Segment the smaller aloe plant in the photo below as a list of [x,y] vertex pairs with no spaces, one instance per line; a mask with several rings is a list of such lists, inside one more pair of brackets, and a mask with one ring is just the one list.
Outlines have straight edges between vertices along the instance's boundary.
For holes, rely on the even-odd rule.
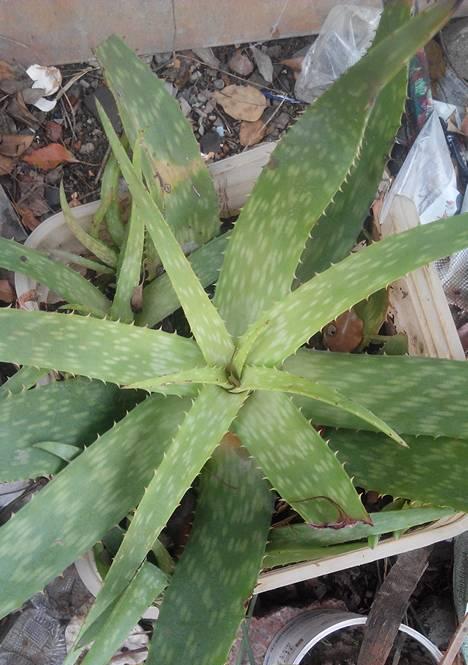
[[[412,230],[350,255],[398,125],[406,93],[405,61],[445,23],[457,3],[448,1],[410,20],[407,1],[388,3],[370,52],[314,104],[278,145],[231,232],[221,236],[215,191],[188,124],[161,83],[116,36],[109,38],[96,52],[116,100],[128,142],[119,140],[102,109],[100,116],[114,154],[105,171],[102,202],[89,232],[79,231],[62,190],[62,204],[68,225],[95,257],[87,266],[115,280],[114,297],[49,257],[1,239],[0,264],[28,274],[60,293],[74,314],[0,310],[0,360],[24,366],[0,391],[0,481],[54,474],[54,479],[0,530],[1,617],[15,609],[130,514],[129,525],[80,636],[79,645],[94,642],[83,664],[105,665],[147,606],[163,593],[164,599],[146,663],[223,665],[260,569],[349,551],[388,532],[397,532],[467,508],[462,459],[467,457],[468,418],[463,399],[468,377],[464,363],[404,357],[346,355],[305,350],[303,344],[337,316],[411,270],[468,245],[467,214]],[[194,482],[198,504],[190,538],[173,571],[148,559],[173,512]],[[413,500],[407,509],[368,515],[355,485]],[[281,497],[304,522],[270,530],[274,497]],[[194,338],[150,328],[181,307]],[[129,221],[123,222],[116,199],[120,172],[126,180],[132,199]],[[24,392],[49,368],[64,373],[64,381]],[[166,272],[144,284],[141,312],[131,304],[145,274],[153,277],[160,263]],[[217,281],[213,300],[204,290]]]

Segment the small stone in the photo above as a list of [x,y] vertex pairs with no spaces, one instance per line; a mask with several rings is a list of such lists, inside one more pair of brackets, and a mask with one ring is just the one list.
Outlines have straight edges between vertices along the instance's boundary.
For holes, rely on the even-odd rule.
[[184,97],[180,97],[179,100],[178,99],[183,114],[186,118],[190,113],[192,109],[190,105],[187,100]]
[[198,93],[197,98],[199,102],[203,103],[207,102],[207,98],[205,94],[201,93]]
[[216,90],[222,90],[225,86],[225,84],[223,80],[219,78],[218,78],[214,80],[213,84]]
[[155,64],[158,66],[163,65],[167,63],[171,60],[172,56],[172,52],[162,52],[164,53],[155,54],[153,59]]
[[79,149],[80,154],[88,155],[94,152],[95,148],[94,144],[92,142],[88,142],[81,145],[80,150]]
[[275,125],[278,129],[283,130],[287,127],[291,120],[291,119],[288,113],[284,112],[281,112],[273,121]]
[[201,137],[200,145],[201,151],[205,154],[213,153],[217,153],[220,149],[222,145],[222,139],[216,131],[210,131],[205,134]]
[[253,72],[254,66],[251,60],[238,48],[228,62],[228,66],[232,71],[241,76],[249,76]]
[[190,75],[190,80],[191,82],[195,82],[202,77],[202,73],[200,71],[196,70]]
[[90,83],[83,78],[82,78],[79,83],[85,90],[89,88],[90,87]]

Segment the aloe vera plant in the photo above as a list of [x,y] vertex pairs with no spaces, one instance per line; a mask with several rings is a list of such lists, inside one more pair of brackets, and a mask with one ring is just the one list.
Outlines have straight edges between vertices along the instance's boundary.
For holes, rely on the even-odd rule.
[[[52,481],[0,529],[0,617],[15,609],[130,514],[129,525],[81,633],[78,646],[93,643],[84,665],[106,664],[148,604],[164,595],[147,664],[170,665],[186,661],[209,665],[223,665],[262,565],[274,566],[354,549],[387,533],[396,532],[466,509],[461,460],[468,452],[468,417],[462,397],[468,386],[468,374],[463,363],[403,357],[344,355],[305,350],[302,344],[341,313],[411,270],[468,245],[468,215],[447,219],[387,239],[349,255],[396,130],[406,94],[405,62],[447,21],[456,3],[448,1],[410,20],[407,1],[388,3],[375,42],[368,54],[312,105],[276,148],[231,232],[220,236],[215,191],[185,119],[161,83],[116,36],[109,38],[96,52],[117,103],[128,143],[119,139],[102,109],[101,118],[113,152],[103,184],[106,191],[90,232],[79,230],[62,192],[62,203],[69,226],[102,264],[104,276],[114,271],[115,297],[46,256],[2,239],[0,246],[0,265],[29,274],[60,293],[74,314],[0,310],[0,360],[23,366],[0,392],[0,481],[54,474]],[[194,484],[198,501],[190,538],[173,572],[147,557],[188,489]],[[355,483],[361,486],[413,500],[408,509],[368,515]],[[274,496],[283,499],[302,519],[302,524],[270,530]],[[193,337],[148,328],[181,307]],[[132,199],[129,221],[124,223],[114,202],[119,172],[125,177]],[[135,314],[131,296],[160,261],[166,272],[144,284],[142,310]],[[28,389],[50,368],[62,373],[64,380],[44,387]],[[112,248],[99,234],[107,224]],[[204,289],[217,281],[213,300]]]

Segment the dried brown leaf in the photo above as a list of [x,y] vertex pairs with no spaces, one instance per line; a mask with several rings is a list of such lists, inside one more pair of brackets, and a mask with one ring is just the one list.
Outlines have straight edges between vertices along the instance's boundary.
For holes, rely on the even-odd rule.
[[32,166],[45,170],[50,170],[65,162],[74,163],[78,161],[71,152],[62,145],[58,143],[52,143],[47,146],[40,148],[25,156],[21,159]]
[[12,66],[8,63],[2,60],[0,60],[0,80],[7,79],[14,79],[15,77],[15,72]]
[[267,82],[272,83],[274,73],[272,61],[269,55],[265,52],[255,46],[251,46],[250,48],[259,72],[261,75]]
[[16,294],[14,289],[10,283],[8,279],[0,279],[0,301],[10,304],[16,301]]
[[258,89],[248,85],[246,86],[232,84],[228,86],[221,91],[216,91],[214,95],[216,102],[222,106],[226,113],[235,119],[253,122],[259,120],[267,105],[267,101],[264,95]]
[[304,58],[303,56],[294,57],[285,59],[280,61],[280,65],[281,64],[289,68],[294,72],[298,74],[301,72],[303,62]]
[[353,309],[340,315],[337,319],[326,326],[323,333],[323,341],[325,345],[329,350],[339,352],[350,352],[356,349],[361,343],[363,338],[364,326],[363,322],[356,314]]
[[425,50],[429,68],[430,79],[433,81],[438,81],[444,76],[446,69],[446,64],[441,46],[434,40],[432,40],[426,45]]
[[30,146],[34,137],[33,135],[23,135],[19,134],[15,135],[4,134],[0,134],[0,154],[9,157],[17,157],[24,153]]
[[15,165],[15,161],[10,157],[0,155],[0,176],[6,175],[10,174],[13,169]]
[[10,101],[7,108],[9,115],[23,123],[33,128],[38,128],[40,124],[36,117],[28,110],[22,96],[22,92],[18,92]]
[[468,113],[464,118],[461,125],[461,132],[462,132],[464,136],[468,138]]
[[243,53],[241,49],[237,49],[228,62],[228,66],[230,70],[241,76],[249,76],[253,72],[254,66],[251,60]]
[[40,220],[36,217],[31,209],[25,206],[20,205],[16,206],[17,210],[21,217],[21,222],[25,228],[31,231],[35,229],[40,223]]
[[240,127],[239,138],[241,146],[247,146],[254,145],[260,142],[264,137],[267,129],[263,120],[260,119],[254,122],[242,121]]
[[63,125],[60,124],[54,121],[47,121],[45,124],[45,132],[48,139],[54,143],[59,141],[62,139],[63,131]]

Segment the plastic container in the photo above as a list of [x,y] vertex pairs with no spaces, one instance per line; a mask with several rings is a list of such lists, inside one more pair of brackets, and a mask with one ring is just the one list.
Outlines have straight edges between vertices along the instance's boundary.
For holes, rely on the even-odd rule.
[[[263,665],[300,665],[308,653],[324,638],[347,628],[365,625],[368,617],[357,614],[345,612],[338,610],[312,610],[297,616],[290,621],[275,635],[266,652]],[[438,648],[424,636],[408,626],[401,624],[399,630],[415,640],[432,657],[434,664],[442,661],[442,655]]]
[[[84,249],[70,231],[66,223],[62,212],[59,212],[40,224],[25,241],[24,246],[44,251],[58,249],[65,250],[79,255]],[[33,279],[21,273],[15,273],[15,287],[18,299],[23,309],[38,310],[38,302],[46,302],[49,297],[49,289],[43,285],[39,284]],[[73,208],[73,214],[84,228],[89,228],[94,214],[99,206],[99,200]]]

